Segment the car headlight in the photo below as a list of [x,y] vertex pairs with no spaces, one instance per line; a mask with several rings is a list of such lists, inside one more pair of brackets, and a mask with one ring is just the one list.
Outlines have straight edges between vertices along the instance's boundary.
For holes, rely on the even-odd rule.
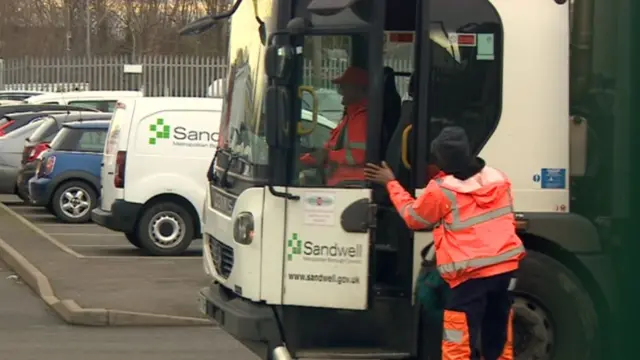
[[251,212],[240,212],[236,217],[234,224],[234,240],[241,244],[247,245],[252,243],[254,234],[254,218]]

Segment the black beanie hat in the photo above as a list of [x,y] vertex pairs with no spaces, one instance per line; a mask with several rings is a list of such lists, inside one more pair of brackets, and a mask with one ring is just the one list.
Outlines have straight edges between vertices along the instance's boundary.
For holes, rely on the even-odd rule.
[[465,131],[461,126],[450,126],[442,129],[440,133],[433,141],[431,145],[431,151],[436,158],[437,164],[445,173],[453,173],[461,170],[469,166],[473,159],[471,155],[470,143]]

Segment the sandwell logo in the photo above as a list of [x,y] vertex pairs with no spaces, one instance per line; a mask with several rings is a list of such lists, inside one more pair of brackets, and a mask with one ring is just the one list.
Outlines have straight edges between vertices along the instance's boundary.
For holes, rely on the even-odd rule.
[[151,124],[149,129],[152,135],[149,139],[149,145],[155,145],[159,139],[170,139],[171,127],[172,126],[164,124],[164,119],[160,118],[157,119],[155,124]]
[[344,264],[357,263],[361,263],[363,258],[364,252],[363,245],[359,244],[355,245],[345,245],[337,243],[330,244],[318,244],[311,241],[302,241],[297,233],[293,233],[291,239],[287,240],[287,260],[291,261],[298,258],[304,261],[338,263]]
[[292,238],[287,241],[288,253],[287,257],[288,261],[294,260],[293,259],[294,255],[300,255],[302,250],[302,240],[299,239],[297,233],[293,233]]

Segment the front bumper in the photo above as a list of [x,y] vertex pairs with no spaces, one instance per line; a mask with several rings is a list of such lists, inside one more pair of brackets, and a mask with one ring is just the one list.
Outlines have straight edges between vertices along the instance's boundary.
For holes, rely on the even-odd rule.
[[140,212],[142,209],[142,204],[134,203],[119,199],[114,201],[111,207],[111,211],[103,210],[99,208],[94,209],[91,214],[91,218],[93,222],[99,225],[112,230],[126,233],[130,233],[134,231]]
[[14,194],[16,189],[16,183],[18,176],[19,170],[18,168],[6,165],[0,165],[0,194]]
[[33,178],[28,181],[29,185],[29,196],[31,201],[33,205],[40,206],[45,206],[49,204],[51,199],[51,192],[53,191],[53,187],[51,186],[52,180],[48,178]]
[[199,299],[201,307],[201,311],[211,319],[216,321],[221,328],[238,340],[242,342],[259,342],[271,347],[270,345],[281,344],[282,342],[278,325],[274,310],[271,306],[264,304],[256,303],[242,298],[232,293],[217,283],[214,283],[209,286],[200,290]]

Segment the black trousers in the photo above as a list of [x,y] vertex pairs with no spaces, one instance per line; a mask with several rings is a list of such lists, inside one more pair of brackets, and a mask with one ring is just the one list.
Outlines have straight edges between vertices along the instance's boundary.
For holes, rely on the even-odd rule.
[[512,359],[511,349],[508,355],[503,353],[510,329],[510,314],[512,302],[512,297],[509,287],[511,280],[514,276],[514,271],[490,277],[471,279],[453,288],[445,306],[442,360],[456,359],[488,360],[507,359]]

